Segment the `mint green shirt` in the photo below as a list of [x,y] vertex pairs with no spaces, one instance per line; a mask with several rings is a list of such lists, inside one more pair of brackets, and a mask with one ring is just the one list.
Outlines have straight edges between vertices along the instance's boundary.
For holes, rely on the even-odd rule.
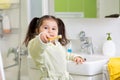
[[29,42],[28,47],[28,51],[30,55],[35,63],[37,68],[40,72],[40,80],[70,80],[69,77],[70,79],[69,73],[67,71],[67,59],[73,60],[74,58],[75,57],[71,54],[68,54],[63,46],[57,41],[55,41],[55,46],[54,44],[49,42],[50,43],[43,43],[40,38],[41,37],[37,36]]

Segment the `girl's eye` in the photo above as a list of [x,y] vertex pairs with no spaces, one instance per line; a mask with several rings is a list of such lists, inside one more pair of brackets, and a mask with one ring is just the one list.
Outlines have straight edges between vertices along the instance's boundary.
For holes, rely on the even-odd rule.
[[49,29],[46,27],[44,27],[44,29]]
[[52,30],[56,30],[56,28],[52,28]]

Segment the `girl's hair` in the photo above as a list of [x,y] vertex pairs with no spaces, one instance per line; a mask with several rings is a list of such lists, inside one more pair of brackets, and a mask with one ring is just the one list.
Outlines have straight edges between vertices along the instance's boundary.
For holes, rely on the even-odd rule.
[[62,35],[62,38],[60,39],[59,40],[60,43],[64,46],[68,44],[70,42],[66,37],[65,25],[63,21],[59,18],[57,18],[58,22],[58,35]]
[[58,40],[63,46],[67,44],[69,41],[66,37],[65,26],[62,20],[53,16],[49,15],[45,15],[40,18],[39,18],[36,17],[32,19],[28,27],[28,30],[26,34],[25,40],[23,41],[23,45],[24,43],[27,48],[29,41],[35,37],[35,36],[39,34],[39,29],[41,25],[42,25],[44,20],[46,20],[50,19],[55,20],[58,26],[58,35],[62,35],[62,38]]

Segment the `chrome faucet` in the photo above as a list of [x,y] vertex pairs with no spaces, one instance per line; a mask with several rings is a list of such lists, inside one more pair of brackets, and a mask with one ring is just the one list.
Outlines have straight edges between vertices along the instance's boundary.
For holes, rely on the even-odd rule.
[[81,31],[79,35],[80,39],[80,46],[81,52],[90,54],[91,56],[94,52],[93,48],[92,39],[90,37],[86,37],[85,32],[83,31]]
[[6,69],[16,66],[20,64],[21,56],[27,56],[28,54],[27,50],[26,50],[21,47],[17,47],[15,48],[9,48],[8,51],[7,56],[8,58],[10,54],[14,54],[13,62],[14,60],[15,62],[15,63],[10,65],[6,67],[3,68]]

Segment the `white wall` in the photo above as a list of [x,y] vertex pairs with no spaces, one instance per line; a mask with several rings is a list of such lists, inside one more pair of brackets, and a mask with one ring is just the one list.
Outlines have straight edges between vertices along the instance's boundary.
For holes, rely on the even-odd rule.
[[82,30],[86,32],[86,36],[88,36],[92,38],[94,48],[95,54],[102,54],[102,46],[105,41],[107,36],[106,37],[106,33],[110,32],[114,42],[115,42],[117,50],[117,54],[115,55],[120,55],[120,35],[119,37],[120,33],[120,20],[119,18],[117,19],[118,18],[114,19],[107,19],[109,18],[105,19],[106,18],[98,19],[76,19],[72,18],[66,19],[68,18],[63,18],[63,20],[65,23],[67,32],[68,38],[72,39],[73,43],[73,47],[74,45],[76,49],[72,51],[79,50],[79,45],[80,47],[79,42],[80,44],[79,39],[79,34],[81,30],[82,32]]

